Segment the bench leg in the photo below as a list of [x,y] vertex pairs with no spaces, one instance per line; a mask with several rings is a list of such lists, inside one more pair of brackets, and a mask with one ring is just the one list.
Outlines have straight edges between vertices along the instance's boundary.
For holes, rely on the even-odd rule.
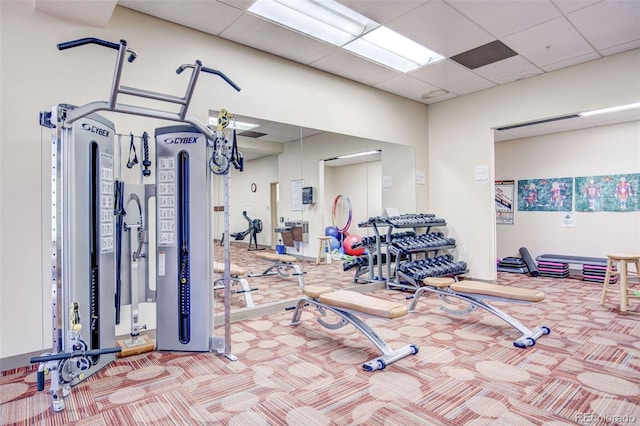
[[330,311],[337,315],[340,319],[337,323],[328,323],[321,318],[318,318],[318,322],[325,327],[331,329],[338,329],[349,324],[351,324],[362,333],[382,352],[382,356],[373,359],[367,362],[362,365],[363,369],[369,372],[383,369],[388,365],[397,361],[409,355],[417,354],[419,348],[415,345],[411,344],[395,350],[388,345],[374,330],[352,312],[336,308],[325,304],[311,298],[303,298],[297,301],[290,325],[298,325],[300,321],[301,311],[308,304],[315,305],[322,316],[326,316],[326,311]]
[[[249,278],[256,277],[279,275],[284,278],[288,278],[291,276],[296,276],[300,287],[304,287],[304,283],[303,279],[304,273],[301,269],[299,265],[288,263],[278,263],[264,270],[262,273],[258,274],[252,272],[247,275]],[[288,273],[289,269],[293,269],[295,273]]]
[[252,289],[250,288],[247,280],[243,278],[233,278],[234,281],[236,281],[240,284],[245,301],[246,308],[247,307],[255,307],[254,303],[252,299],[251,293]]
[[[448,288],[440,288],[424,286],[416,291],[412,302],[409,308],[409,312],[414,312],[417,304],[422,294],[427,291],[437,294],[442,297],[453,297],[471,304],[474,307],[481,308],[503,320],[517,330],[522,333],[522,336],[514,341],[514,346],[521,348],[535,345],[538,338],[551,332],[547,326],[539,326],[530,330],[517,320],[504,312],[484,301],[476,295],[472,295],[454,292]],[[470,312],[476,309],[459,310],[459,313],[465,313]],[[506,302],[514,302],[513,300],[501,299]]]

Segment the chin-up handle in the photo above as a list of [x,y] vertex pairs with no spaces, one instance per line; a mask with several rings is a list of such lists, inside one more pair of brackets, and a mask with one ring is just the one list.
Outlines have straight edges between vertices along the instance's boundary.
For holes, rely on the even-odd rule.
[[202,66],[202,62],[197,59],[195,65],[181,65],[176,71],[177,74],[181,74],[184,70],[188,68],[192,68],[199,69],[199,71],[217,75],[223,79],[237,91],[241,91],[241,88],[222,72],[214,69]]
[[[119,50],[121,45],[126,46],[127,42],[125,40],[121,40],[119,44],[96,38],[89,37],[60,43],[57,46],[58,50],[64,50],[81,46],[88,44],[96,44],[104,47],[111,48],[115,50]],[[127,49],[130,55],[127,62],[133,62],[137,57],[137,53],[131,49]]]
[[[193,70],[183,97],[145,90],[132,87],[122,86],[120,82],[125,56],[129,54],[128,62],[133,62],[137,56],[136,52],[128,48],[125,40],[115,43],[95,38],[84,38],[57,44],[58,50],[64,50],[88,44],[96,44],[118,51],[109,100],[92,102],[66,112],[65,122],[69,124],[92,113],[105,110],[140,116],[183,122],[190,124],[206,135],[207,139],[214,139],[215,133],[203,123],[196,119],[186,115],[200,73],[204,72],[217,75],[220,77],[237,91],[242,89],[228,77],[220,71],[202,66],[201,60],[196,60],[194,64],[182,65],[175,71],[179,74],[188,68]],[[180,112],[175,112],[166,111],[139,106],[121,104],[117,102],[119,94],[127,95],[180,105]]]

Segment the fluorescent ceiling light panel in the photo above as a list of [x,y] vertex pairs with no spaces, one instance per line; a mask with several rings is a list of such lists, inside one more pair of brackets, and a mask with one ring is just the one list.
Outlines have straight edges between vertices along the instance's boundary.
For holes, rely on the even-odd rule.
[[337,46],[341,46],[361,35],[369,28],[374,27],[376,23],[348,8],[332,0],[257,0],[247,11],[281,25],[332,44]]
[[640,108],[640,102],[624,105],[607,108],[596,110],[585,112],[578,114],[584,117],[587,117],[595,115],[604,114],[623,111],[627,110]]
[[372,155],[381,153],[381,151],[380,150],[377,150],[373,151],[363,152],[351,154],[335,157],[338,159],[345,159],[363,156]]
[[347,44],[344,48],[360,56],[405,73],[412,71],[423,66],[437,62],[445,58],[444,57],[417,43],[383,26],[381,26],[368,33],[362,37]]

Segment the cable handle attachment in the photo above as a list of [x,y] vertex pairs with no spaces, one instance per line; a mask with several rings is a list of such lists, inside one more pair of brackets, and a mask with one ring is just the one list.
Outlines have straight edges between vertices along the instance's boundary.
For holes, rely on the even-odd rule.
[[[119,50],[121,46],[126,47],[127,45],[126,40],[120,40],[120,43],[116,43],[96,38],[90,37],[64,42],[57,44],[58,50],[64,50],[81,46],[88,44],[96,44],[105,47],[114,49]],[[137,58],[137,54],[134,50],[127,48],[126,50],[130,55],[127,62],[133,62]]]

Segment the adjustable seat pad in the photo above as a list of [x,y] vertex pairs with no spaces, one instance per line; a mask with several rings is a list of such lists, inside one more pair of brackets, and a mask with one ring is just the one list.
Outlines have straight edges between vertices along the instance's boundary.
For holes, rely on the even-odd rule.
[[[245,273],[245,271],[237,265],[231,264],[230,267],[230,275],[233,276],[243,276]],[[222,263],[214,262],[214,272],[219,273],[224,273],[225,269],[224,267],[224,263]]]
[[288,255],[284,255],[275,253],[265,252],[258,252],[260,253],[256,253],[256,256],[267,260],[284,262],[289,263],[293,263],[299,261],[296,257]]
[[391,319],[403,316],[408,313],[408,307],[400,303],[381,299],[353,291],[343,290],[334,291],[331,287],[313,286],[307,286],[302,289],[306,295],[317,300],[322,303],[333,307],[351,310],[374,316]]

